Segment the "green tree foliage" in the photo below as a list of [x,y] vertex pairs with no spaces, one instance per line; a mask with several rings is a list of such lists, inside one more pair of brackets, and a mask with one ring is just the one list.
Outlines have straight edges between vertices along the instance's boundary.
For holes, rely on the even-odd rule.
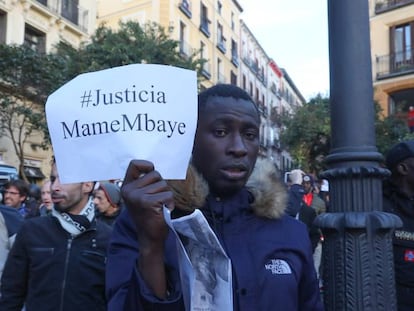
[[[35,147],[47,148],[49,139],[46,125],[44,109],[44,104],[49,93],[58,87],[64,80],[61,71],[63,65],[59,59],[51,55],[41,54],[24,45],[10,45],[0,44],[0,129],[1,135],[9,137],[11,140],[16,154],[20,162],[19,167],[20,174],[23,179],[27,180],[23,168],[24,152],[29,142]],[[33,141],[41,141],[37,144],[33,144]]]
[[282,145],[288,149],[294,160],[294,165],[303,169],[308,172],[317,172],[321,170],[322,166],[322,161],[324,157],[329,151],[330,126],[329,105],[328,99],[319,94],[313,98],[305,105],[296,109],[292,114],[286,114],[281,117],[281,121],[283,125],[283,130],[281,134],[281,139]]
[[[53,54],[40,54],[26,46],[8,45],[0,45],[0,134],[11,138],[16,154],[20,161],[20,175],[27,180],[23,168],[24,152],[28,146],[28,142],[32,143],[32,147],[38,147],[47,148],[50,144],[44,109],[44,105],[48,95],[68,81],[82,73],[135,63],[142,63],[165,64],[190,69],[200,69],[205,60],[197,58],[199,51],[185,57],[179,52],[179,41],[170,39],[162,27],[154,23],[142,27],[136,22],[120,23],[120,28],[115,31],[103,25],[99,27],[89,41],[83,44],[78,50],[64,43],[58,43]],[[42,136],[42,143],[34,146],[31,139],[33,135]]]
[[125,23],[119,23],[119,30],[114,30],[103,24],[99,26],[89,42],[82,45],[80,49],[76,50],[64,43],[60,43],[57,47],[57,53],[62,57],[67,60],[67,74],[71,79],[81,73],[100,70],[125,65],[139,63],[164,64],[190,69],[199,69],[205,61],[197,58],[199,51],[194,51],[194,53],[186,57],[179,52],[179,46],[180,42],[169,38],[163,27],[155,23],[149,23],[142,27],[136,22],[129,21]]
[[376,102],[375,106],[376,114],[375,122],[376,136],[376,145],[379,152],[385,155],[385,154],[391,146],[399,141],[407,139],[414,139],[414,135],[409,133],[408,126],[406,120],[402,119],[396,115],[392,115],[385,117],[383,115],[383,111],[380,106]]
[[[331,135],[330,120],[329,99],[319,94],[305,105],[299,108],[291,114],[282,116],[281,121],[283,125],[283,130],[281,136],[281,142],[290,152],[295,162],[295,166],[299,167],[308,172],[317,174],[326,169],[323,161],[325,157],[330,151],[330,139]],[[408,128],[406,122],[393,115],[385,117],[379,105],[375,102],[375,116],[376,146],[379,152],[383,154],[395,143],[404,139],[414,139],[414,135],[408,133]]]

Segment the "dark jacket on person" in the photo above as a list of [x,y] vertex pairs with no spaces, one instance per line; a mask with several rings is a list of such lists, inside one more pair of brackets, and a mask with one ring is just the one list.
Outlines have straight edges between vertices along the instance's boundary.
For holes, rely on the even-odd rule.
[[105,274],[106,254],[111,228],[103,223],[93,220],[90,227],[84,232],[74,237],[62,228],[58,220],[54,217],[37,217],[26,220],[18,234],[11,250],[3,273],[1,289],[0,306],[0,311],[20,311],[25,304],[25,311],[74,311],[106,310],[105,287]]
[[110,216],[106,216],[105,214],[99,212],[99,210],[97,210],[95,211],[97,219],[98,219],[103,222],[112,227],[115,223],[122,209],[119,210],[119,211],[114,214]]
[[[3,272],[4,266],[8,256],[10,250],[14,242],[15,237],[21,226],[24,220],[23,218],[15,208],[7,207],[9,206],[0,205],[0,279]],[[1,279],[0,282],[1,285]]]
[[[190,170],[184,183],[169,184],[175,190],[175,213],[187,214],[198,208],[202,211],[232,262],[233,306],[234,311],[307,310],[323,310],[319,294],[319,289],[313,263],[311,246],[305,225],[293,218],[284,214],[286,195],[285,189],[275,177],[270,165],[258,164],[246,187],[230,198],[221,200],[208,194],[208,188],[203,180],[194,170]],[[163,310],[173,311],[184,310],[178,266],[175,238],[171,231],[165,245],[165,260],[170,288],[169,298],[164,301],[157,299],[146,286],[136,268],[139,251],[136,236],[136,229],[129,216],[128,209],[124,209],[116,222],[109,249],[107,272],[107,285],[108,307],[110,311]],[[287,263],[288,268],[282,272],[274,267],[275,262]]]
[[287,214],[293,217],[296,217],[300,210],[302,206],[303,198],[303,196],[305,193],[303,186],[298,184],[295,184],[291,185],[288,191],[288,201],[286,210],[286,214]]
[[383,182],[383,210],[397,215],[403,221],[403,227],[395,230],[393,240],[394,262],[397,294],[398,310],[414,310],[414,198],[409,198],[398,189],[400,188],[388,180]]
[[8,206],[2,205],[0,205],[0,211],[2,214],[5,220],[5,224],[6,224],[9,237],[14,235],[15,234],[19,231],[21,226],[23,223],[23,218],[16,209]]

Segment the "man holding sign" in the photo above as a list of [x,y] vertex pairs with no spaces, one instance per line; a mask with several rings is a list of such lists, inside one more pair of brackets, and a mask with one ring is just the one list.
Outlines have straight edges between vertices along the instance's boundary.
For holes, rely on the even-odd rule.
[[[189,285],[185,282],[180,264],[183,258],[178,254],[175,235],[165,221],[163,206],[169,207],[173,219],[190,214],[197,208],[203,214],[231,262],[230,281],[232,295],[228,297],[231,307],[226,309],[219,306],[227,305],[225,301],[214,302],[216,297],[201,298],[201,305],[190,302],[191,310],[275,310],[275,304],[279,310],[323,310],[313,263],[311,247],[306,227],[295,219],[284,215],[286,196],[284,187],[276,177],[273,166],[258,161],[260,120],[259,111],[247,93],[234,85],[218,85],[198,94],[198,121],[190,168],[184,181],[167,182],[148,160],[134,160],[130,162],[121,191],[127,208],[121,213],[115,226],[109,249],[107,268],[107,294],[109,302],[108,309],[113,311],[128,310],[185,310],[185,287]],[[166,161],[174,163],[175,159],[165,150]]]

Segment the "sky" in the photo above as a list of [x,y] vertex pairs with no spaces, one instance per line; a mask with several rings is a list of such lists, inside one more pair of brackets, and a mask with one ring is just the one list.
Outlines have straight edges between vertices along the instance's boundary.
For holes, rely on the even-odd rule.
[[285,69],[296,86],[307,101],[317,94],[329,95],[329,62],[327,16],[327,0],[242,0],[237,0],[244,9],[240,16],[254,35],[268,56],[274,60],[278,66]]

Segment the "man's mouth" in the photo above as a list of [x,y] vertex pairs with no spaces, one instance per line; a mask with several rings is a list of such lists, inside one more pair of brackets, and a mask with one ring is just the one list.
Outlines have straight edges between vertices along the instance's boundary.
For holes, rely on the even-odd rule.
[[65,198],[57,196],[56,197],[52,196],[52,202],[55,204],[60,203]]
[[234,180],[244,179],[245,178],[247,173],[247,169],[245,166],[241,165],[236,165],[238,166],[231,166],[223,168],[222,171],[227,178]]

